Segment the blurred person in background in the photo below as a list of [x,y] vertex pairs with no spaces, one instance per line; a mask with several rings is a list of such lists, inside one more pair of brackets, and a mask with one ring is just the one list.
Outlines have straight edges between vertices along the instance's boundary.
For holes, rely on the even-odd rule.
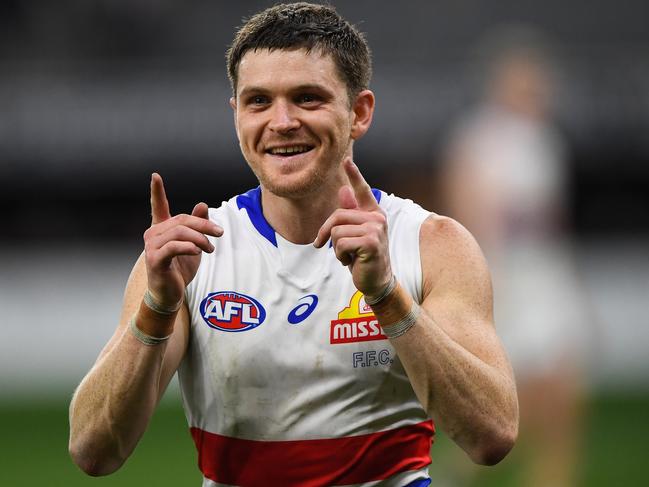
[[584,404],[582,372],[585,319],[582,296],[573,261],[568,223],[567,164],[564,142],[550,120],[550,110],[553,93],[553,68],[544,45],[535,32],[516,29],[502,34],[491,48],[487,85],[482,103],[472,112],[463,117],[452,133],[440,172],[440,187],[447,213],[464,225],[475,235],[489,262],[494,280],[494,309],[496,326],[512,362],[519,392],[521,412],[521,441],[509,462],[520,462],[522,477],[517,485],[528,487],[567,487],[576,485]]
[[380,485],[422,487],[430,484],[428,469],[434,420],[476,463],[498,463],[512,447],[518,430],[518,405],[511,367],[493,327],[490,275],[475,239],[455,221],[426,211],[411,201],[371,189],[352,160],[354,142],[364,136],[371,124],[375,100],[369,88],[372,61],[364,37],[329,6],[300,3],[274,6],[250,18],[238,32],[228,55],[235,125],[242,152],[261,185],[212,209],[199,202],[190,215],[172,215],[160,175],[154,174],[151,181],[152,226],[144,233],[145,249],[130,275],[118,328],[75,393],[70,408],[70,452],[75,462],[90,475],[106,475],[118,469],[134,450],[173,374],[178,370],[184,405],[205,485]]

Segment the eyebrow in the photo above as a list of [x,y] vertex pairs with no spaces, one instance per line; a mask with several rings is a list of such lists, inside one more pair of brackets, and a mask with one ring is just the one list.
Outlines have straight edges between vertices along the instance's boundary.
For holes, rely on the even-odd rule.
[[246,95],[254,93],[266,93],[270,90],[265,89],[265,88],[253,86],[248,86],[250,87],[246,87],[239,92],[238,95],[240,97],[246,96]]
[[[294,87],[290,89],[290,92],[315,91],[323,92],[328,94],[332,94],[331,90],[320,84],[314,83],[306,83]],[[244,88],[239,92],[238,97],[244,97],[251,94],[268,94],[271,90],[263,87],[251,85]]]

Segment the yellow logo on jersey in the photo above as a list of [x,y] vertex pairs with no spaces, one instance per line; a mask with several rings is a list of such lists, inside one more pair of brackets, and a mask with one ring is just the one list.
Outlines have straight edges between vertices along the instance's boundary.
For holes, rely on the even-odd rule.
[[330,331],[330,344],[336,344],[388,339],[384,334],[383,334],[370,306],[365,303],[364,296],[359,290],[352,297],[348,306],[338,313],[338,320],[331,320]]

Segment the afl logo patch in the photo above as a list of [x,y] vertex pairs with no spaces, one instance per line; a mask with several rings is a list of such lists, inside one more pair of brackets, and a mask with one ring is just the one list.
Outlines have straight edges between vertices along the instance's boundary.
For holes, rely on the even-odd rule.
[[200,312],[202,317],[209,326],[215,329],[228,332],[237,332],[246,331],[257,327],[263,323],[266,316],[266,312],[263,306],[255,299],[249,296],[243,294],[230,291],[222,291],[220,292],[211,293],[200,303]]

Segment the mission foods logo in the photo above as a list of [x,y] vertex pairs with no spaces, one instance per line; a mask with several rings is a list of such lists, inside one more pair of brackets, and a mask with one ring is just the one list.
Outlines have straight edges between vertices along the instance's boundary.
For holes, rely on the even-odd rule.
[[330,344],[336,344],[388,339],[381,331],[379,324],[370,307],[365,302],[363,294],[358,290],[351,298],[349,306],[343,309],[338,315],[338,320],[331,320],[330,331]]
[[266,312],[262,305],[255,299],[249,296],[239,293],[228,291],[210,293],[200,304],[200,313],[207,324],[211,327],[222,331],[231,332],[237,332],[246,331],[257,327],[263,323],[266,316]]

